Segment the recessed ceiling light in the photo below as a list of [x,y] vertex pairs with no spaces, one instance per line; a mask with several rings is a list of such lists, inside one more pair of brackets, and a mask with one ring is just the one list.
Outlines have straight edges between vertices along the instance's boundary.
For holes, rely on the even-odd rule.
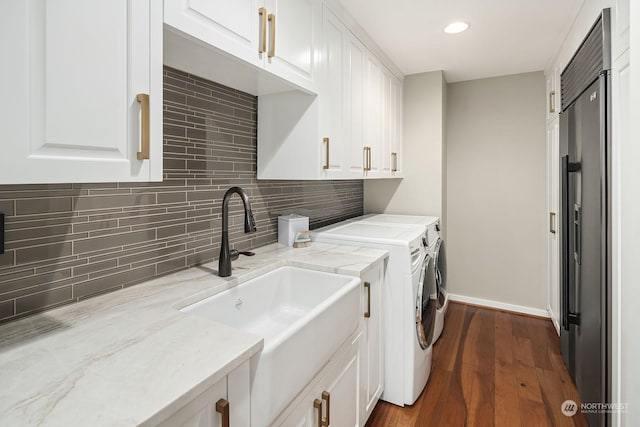
[[450,34],[455,34],[460,33],[466,31],[469,27],[470,25],[466,22],[458,21],[460,22],[455,22],[451,23],[444,28],[444,32]]

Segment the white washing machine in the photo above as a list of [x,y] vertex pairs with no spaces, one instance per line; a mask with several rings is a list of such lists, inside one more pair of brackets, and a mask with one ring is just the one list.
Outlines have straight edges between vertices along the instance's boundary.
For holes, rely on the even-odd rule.
[[353,218],[347,221],[354,222],[387,225],[422,225],[426,227],[425,238],[425,244],[429,249],[429,251],[435,262],[438,294],[434,343],[440,337],[444,326],[445,317],[448,305],[446,258],[445,244],[440,234],[440,222],[438,217],[432,216],[399,215],[391,214],[368,214],[363,216]]
[[312,240],[319,242],[381,248],[389,251],[388,282],[384,284],[383,295],[383,315],[384,365],[384,389],[381,399],[400,406],[413,404],[425,387],[430,373],[437,304],[437,289],[434,259],[429,253],[423,242],[425,227],[413,225],[386,225],[346,222],[313,231]]

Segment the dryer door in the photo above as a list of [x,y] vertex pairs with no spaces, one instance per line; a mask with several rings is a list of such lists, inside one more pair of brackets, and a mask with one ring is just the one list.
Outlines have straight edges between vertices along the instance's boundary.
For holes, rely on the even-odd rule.
[[435,320],[437,301],[437,289],[434,259],[428,255],[424,259],[416,300],[416,328],[418,341],[422,349],[426,349],[433,343],[435,324]]
[[435,265],[438,295],[438,310],[444,306],[446,299],[446,282],[447,276],[446,263],[445,242],[439,237],[434,248]]

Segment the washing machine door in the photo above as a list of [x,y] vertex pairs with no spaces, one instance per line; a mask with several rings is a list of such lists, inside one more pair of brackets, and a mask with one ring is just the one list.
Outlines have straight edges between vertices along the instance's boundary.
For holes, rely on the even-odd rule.
[[435,318],[437,306],[437,289],[435,267],[434,259],[428,255],[425,258],[421,272],[416,301],[416,321],[417,339],[422,349],[426,349],[433,343],[435,324]]
[[435,266],[435,270],[438,293],[438,309],[442,308],[445,303],[446,295],[447,274],[446,265],[446,257],[444,240],[438,238],[434,248]]

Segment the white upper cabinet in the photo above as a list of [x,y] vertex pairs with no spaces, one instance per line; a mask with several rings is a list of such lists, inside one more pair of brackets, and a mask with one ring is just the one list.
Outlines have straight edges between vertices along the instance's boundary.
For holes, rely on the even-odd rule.
[[320,48],[322,20],[322,9],[321,2],[317,0],[266,0],[268,35],[267,57],[265,68],[275,74],[302,87],[306,87],[317,93],[316,77],[317,69],[316,63],[317,57],[316,49]]
[[363,177],[367,158],[367,152],[365,148],[365,97],[366,89],[365,85],[366,57],[366,49],[363,44],[352,35],[350,33],[346,49],[347,61],[346,68],[348,89],[346,90],[347,98],[345,102],[347,109],[347,114],[346,137],[348,142],[346,144],[346,150],[348,154],[346,166],[347,176],[361,178]]
[[262,65],[264,58],[263,52],[267,49],[260,45],[266,46],[267,14],[263,0],[164,0],[165,23],[185,32],[189,35],[254,65]]
[[349,59],[344,48],[348,39],[348,32],[341,22],[332,14],[326,12],[323,17],[323,33],[322,64],[321,73],[323,77],[320,98],[321,110],[320,121],[320,130],[323,146],[322,159],[324,163],[321,168],[325,177],[340,178],[344,174],[349,145],[346,130],[347,124],[345,102],[347,95],[346,67]]
[[0,136],[4,153],[0,158],[0,184],[132,181],[162,180],[162,6],[159,2],[123,0],[94,1],[70,0],[54,2],[42,0],[4,1],[0,7],[0,54],[9,66],[0,68],[0,90],[3,100],[0,106]]
[[364,143],[366,152],[365,157],[365,176],[370,177],[378,177],[382,176],[382,161],[383,157],[382,148],[382,133],[383,111],[388,107],[382,105],[384,100],[382,91],[383,87],[382,82],[382,67],[378,60],[370,54],[367,54],[365,62],[365,121],[364,132],[365,136]]
[[332,11],[325,6],[322,11],[322,40],[318,70],[320,92],[316,97],[297,91],[270,94],[258,97],[258,144],[257,179],[360,179],[400,177],[400,171],[402,107],[402,83],[346,26]]
[[167,25],[167,45],[165,52],[166,64],[256,95],[278,92],[298,88],[313,94],[317,94],[317,59],[321,36],[322,0],[242,0],[234,1],[212,0],[165,0],[164,21]]

